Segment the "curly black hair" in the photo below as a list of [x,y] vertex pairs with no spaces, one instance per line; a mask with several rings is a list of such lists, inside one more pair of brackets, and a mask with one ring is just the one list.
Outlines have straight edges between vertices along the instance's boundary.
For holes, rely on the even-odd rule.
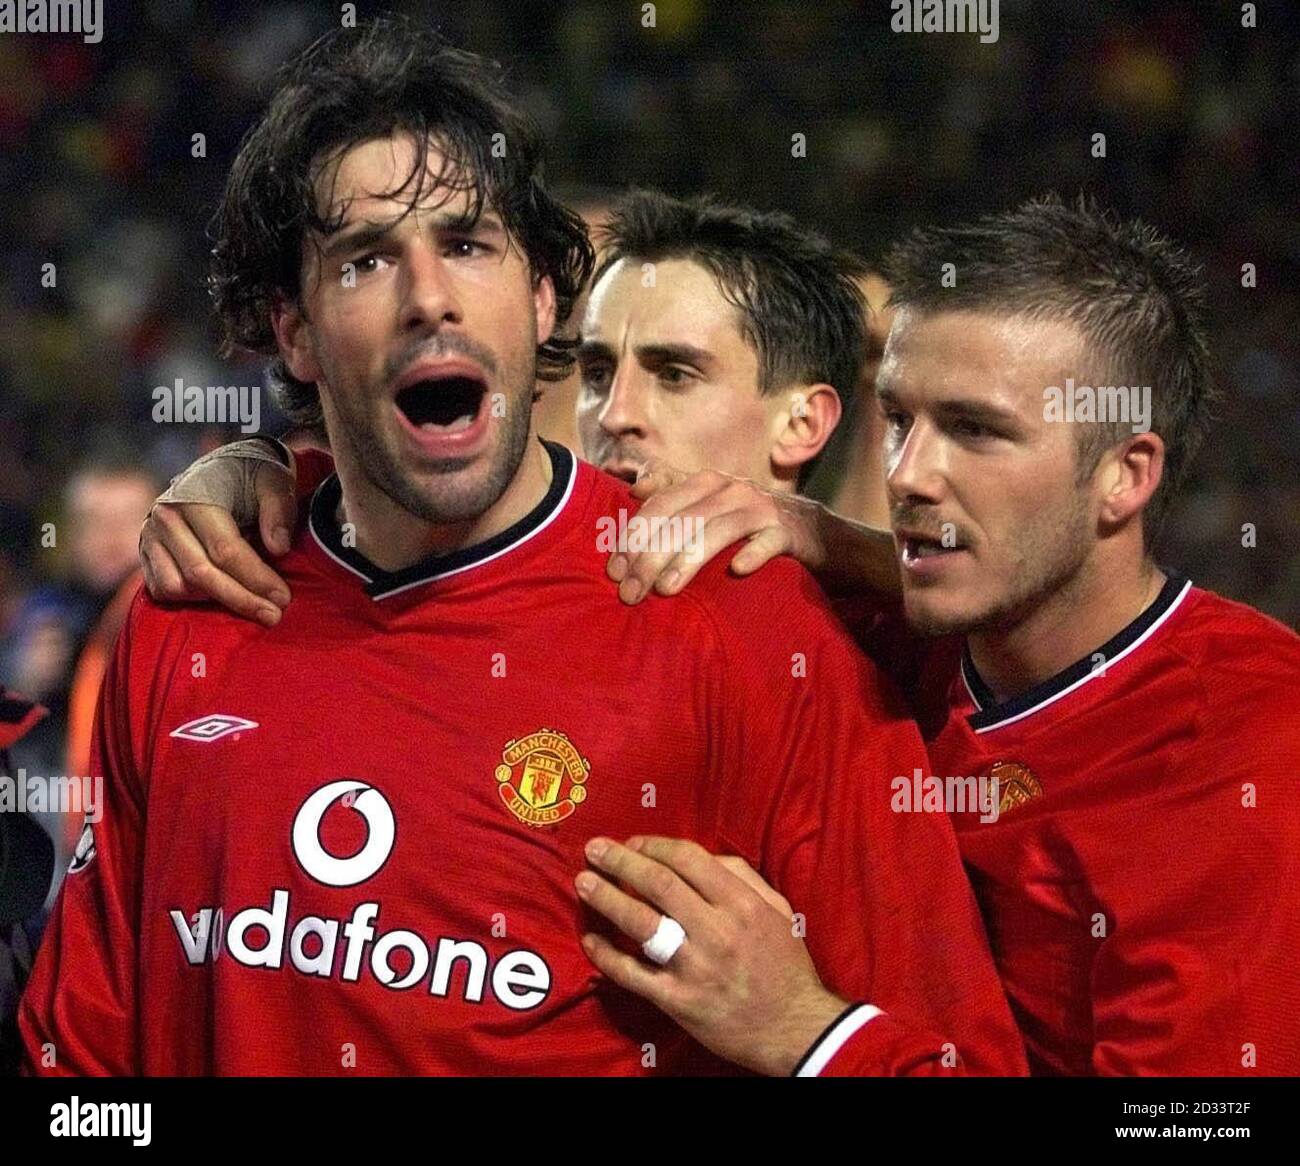
[[562,380],[572,368],[577,340],[561,332],[594,266],[593,251],[581,219],[551,196],[542,182],[543,140],[534,122],[513,103],[496,63],[454,47],[433,30],[389,16],[325,34],[284,67],[263,116],[244,137],[208,233],[214,242],[208,284],[222,331],[223,354],[242,347],[272,357],[269,370],[273,396],[286,415],[301,425],[321,424],[318,387],[295,379],[279,356],[270,316],[277,300],[300,302],[302,247],[310,231],[325,237],[341,228],[343,211],[322,218],[314,185],[324,166],[355,144],[405,131],[419,149],[412,171],[396,190],[413,207],[429,187],[426,169],[431,138],[443,160],[434,181],[443,188],[469,192],[472,218],[491,206],[528,259],[535,279],[550,277],[556,292],[556,334],[537,346],[537,376],[543,380]]

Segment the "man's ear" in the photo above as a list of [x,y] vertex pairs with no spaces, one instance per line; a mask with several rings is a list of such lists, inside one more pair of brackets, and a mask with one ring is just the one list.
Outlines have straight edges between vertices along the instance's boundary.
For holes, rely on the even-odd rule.
[[280,353],[289,371],[294,378],[305,383],[316,383],[323,379],[323,375],[310,344],[310,337],[306,317],[295,301],[278,297],[271,311],[271,320]]
[[819,454],[830,438],[842,417],[842,403],[836,390],[830,384],[818,383],[787,390],[785,406],[777,416],[778,429],[771,450],[771,460],[778,477],[792,479],[797,477],[801,468]]
[[544,276],[536,281],[533,296],[537,327],[538,344],[548,341],[555,329],[556,317],[556,298],[553,280],[548,276]]
[[1107,528],[1117,528],[1141,513],[1159,486],[1163,473],[1165,449],[1162,438],[1153,431],[1135,435],[1116,446],[1103,457],[1098,473],[1102,489],[1099,521]]

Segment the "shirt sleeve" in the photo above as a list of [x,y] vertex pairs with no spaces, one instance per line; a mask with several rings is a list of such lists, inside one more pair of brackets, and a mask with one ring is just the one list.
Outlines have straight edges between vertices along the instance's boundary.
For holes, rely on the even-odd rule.
[[768,565],[768,583],[785,589],[784,597],[756,592],[735,599],[765,609],[747,633],[745,615],[718,623],[728,718],[719,728],[726,776],[718,812],[723,843],[752,862],[801,915],[810,954],[827,989],[856,1004],[810,1048],[798,1072],[855,1075],[958,1073],[1018,1074],[1025,1071],[1024,1049],[999,983],[950,823],[943,813],[897,813],[892,810],[894,778],[930,769],[919,731],[886,678],[853,644],[800,567],[782,563]]
[[143,843],[143,805],[135,742],[142,726],[133,723],[128,678],[133,619],[127,621],[105,680],[93,734],[91,775],[101,781],[55,905],[18,1013],[26,1072],[41,1075],[135,1075],[139,1070],[136,1048],[137,971],[140,877]]

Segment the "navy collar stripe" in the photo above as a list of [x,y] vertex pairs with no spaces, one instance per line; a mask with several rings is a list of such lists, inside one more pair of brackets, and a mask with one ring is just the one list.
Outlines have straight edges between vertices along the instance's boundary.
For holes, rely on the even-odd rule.
[[[1055,702],[1107,670],[1138,647],[1179,605],[1191,587],[1190,580],[1171,570],[1157,598],[1134,620],[1096,651],[1024,693],[1000,703],[976,669],[967,643],[963,648],[961,664],[962,678],[978,710],[967,718],[970,727],[980,733],[1016,722]],[[1100,669],[1093,664],[1099,654],[1105,666]]]
[[329,476],[316,490],[310,505],[309,526],[314,539],[330,557],[364,581],[366,594],[378,601],[413,587],[452,575],[496,558],[537,534],[557,516],[570,496],[576,479],[577,460],[566,447],[542,440],[550,457],[553,470],[551,482],[543,499],[525,516],[505,530],[479,544],[448,553],[432,555],[408,567],[392,572],[382,570],[353,547],[345,545],[336,516],[341,498],[341,485],[336,474]]

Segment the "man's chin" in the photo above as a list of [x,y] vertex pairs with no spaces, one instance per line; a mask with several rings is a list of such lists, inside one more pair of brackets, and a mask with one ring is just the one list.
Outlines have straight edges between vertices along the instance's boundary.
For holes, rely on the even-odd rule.
[[488,512],[503,496],[520,467],[527,450],[530,417],[526,410],[513,410],[504,421],[493,418],[481,436],[462,449],[435,449],[436,443],[414,441],[408,429],[396,425],[391,416],[378,418],[373,425],[344,423],[339,448],[350,444],[352,459],[369,483],[397,506],[423,522],[440,525],[473,522]]
[[927,637],[937,637],[953,635],[963,635],[979,628],[988,619],[988,615],[954,603],[947,603],[932,591],[911,591],[904,589],[904,614],[909,630],[916,634]]
[[967,586],[961,595],[953,594],[949,589],[904,587],[903,610],[909,629],[922,636],[968,635],[975,632],[1006,634],[1016,628],[1049,598],[1060,590],[1062,584],[1054,579],[1050,584],[1005,591],[978,603]]
[[477,468],[487,463],[487,459],[478,455],[432,458],[425,457],[405,458],[399,463],[404,480],[418,488],[432,490],[440,488],[446,482],[469,481]]
[[429,523],[450,524],[476,521],[500,499],[508,482],[498,481],[499,476],[491,473],[491,467],[479,459],[440,459],[436,465],[423,465],[417,470],[409,470],[401,475],[401,482],[389,492],[394,501],[416,517]]

